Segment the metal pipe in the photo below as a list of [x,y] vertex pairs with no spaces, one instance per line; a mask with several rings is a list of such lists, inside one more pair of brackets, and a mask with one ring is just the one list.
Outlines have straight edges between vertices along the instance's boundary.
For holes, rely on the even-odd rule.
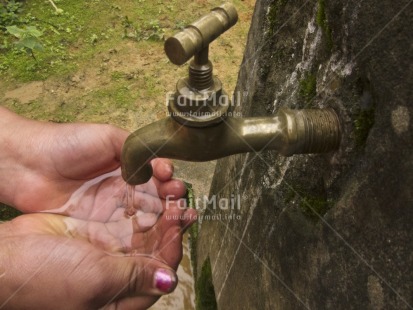
[[152,177],[152,169],[149,162],[155,157],[161,157],[199,162],[213,160],[234,154],[249,152],[259,152],[265,150],[274,150],[283,155],[288,156],[295,154],[333,151],[338,148],[340,141],[340,124],[337,116],[333,109],[315,110],[296,110],[282,109],[274,116],[268,117],[235,118],[229,117],[217,125],[203,128],[189,127],[182,125],[170,117],[158,121],[136,131],[128,137],[123,147],[121,160],[122,166],[122,176],[127,183],[134,185],[147,182]]

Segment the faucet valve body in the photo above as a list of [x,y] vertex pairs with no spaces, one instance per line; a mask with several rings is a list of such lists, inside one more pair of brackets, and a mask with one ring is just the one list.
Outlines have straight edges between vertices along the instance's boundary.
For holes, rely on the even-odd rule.
[[121,160],[123,180],[133,185],[146,183],[154,174],[149,161],[155,157],[161,157],[191,161],[206,161],[213,160],[234,154],[267,150],[275,150],[286,157],[294,154],[321,153],[337,150],[341,141],[340,124],[337,114],[331,109],[314,110],[310,109],[298,110],[280,109],[276,115],[261,117],[235,118],[228,116],[232,110],[230,98],[223,89],[221,81],[213,75],[213,66],[209,59],[209,44],[236,23],[238,18],[235,8],[231,4],[227,3],[217,8],[165,42],[165,51],[171,62],[177,65],[182,65],[194,55],[194,59],[190,63],[188,76],[177,81],[175,94],[169,98],[168,107],[170,116],[137,130],[128,137],[123,147]]
[[225,92],[222,88],[222,83],[218,78],[213,76],[213,66],[209,59],[209,44],[231,27],[236,24],[238,17],[237,11],[231,3],[226,3],[218,7],[213,9],[212,12],[204,16],[176,35],[168,39],[165,43],[165,51],[171,62],[178,65],[182,65],[194,55],[194,59],[190,62],[188,77],[179,80],[177,84],[175,96],[171,97],[168,103],[168,108],[171,116],[178,122],[183,125],[193,127],[206,127],[215,125],[223,121],[226,117],[231,105],[230,100]]
[[221,81],[217,78],[213,76],[212,81],[212,85],[207,89],[200,91],[190,87],[190,78],[180,79],[177,84],[175,94],[169,98],[168,109],[171,117],[184,126],[195,127],[207,127],[215,125],[221,122],[226,118],[231,106],[231,102],[227,93],[223,90]]

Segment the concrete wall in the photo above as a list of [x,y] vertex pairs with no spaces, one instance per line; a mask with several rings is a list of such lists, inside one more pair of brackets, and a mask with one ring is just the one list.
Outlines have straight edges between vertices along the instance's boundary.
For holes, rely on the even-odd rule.
[[343,126],[343,137],[340,151],[322,155],[297,155],[286,159],[273,152],[239,155],[219,160],[210,194],[222,198],[240,197],[241,210],[207,210],[204,215],[216,215],[222,219],[203,220],[197,246],[198,276],[204,261],[210,259],[216,300],[220,309],[413,309],[413,150],[412,143],[413,37],[412,33],[413,3],[408,0],[312,0],[258,0],[237,87],[243,104],[235,110],[245,116],[273,115],[279,108],[333,107],[340,116]]

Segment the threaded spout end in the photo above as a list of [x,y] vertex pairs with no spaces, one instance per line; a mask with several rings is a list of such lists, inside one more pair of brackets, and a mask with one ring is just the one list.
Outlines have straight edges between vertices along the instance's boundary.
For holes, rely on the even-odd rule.
[[309,109],[299,110],[281,109],[279,112],[279,116],[285,120],[286,143],[285,147],[280,150],[281,155],[289,156],[294,154],[325,153],[336,150],[339,148],[341,140],[341,131],[339,118],[333,109]]
[[335,150],[337,150],[340,144],[341,137],[340,128],[340,123],[337,115],[333,109],[313,110],[310,109],[297,112],[297,124],[302,140],[302,149],[300,153],[323,153]]

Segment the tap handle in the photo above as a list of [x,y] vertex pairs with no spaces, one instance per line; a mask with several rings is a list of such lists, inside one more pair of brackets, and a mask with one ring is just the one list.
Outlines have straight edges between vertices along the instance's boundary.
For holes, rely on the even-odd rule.
[[191,57],[205,49],[208,45],[228,29],[235,25],[238,20],[238,15],[234,6],[230,3],[224,3],[224,4],[213,9],[209,14],[205,15],[174,36],[167,39],[164,46],[166,54],[171,62],[177,65],[181,65],[188,61]]

